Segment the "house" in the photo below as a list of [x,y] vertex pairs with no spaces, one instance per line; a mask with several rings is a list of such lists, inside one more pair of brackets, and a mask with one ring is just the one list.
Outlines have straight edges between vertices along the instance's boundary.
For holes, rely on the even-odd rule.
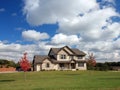
[[48,54],[49,55],[35,55],[33,59],[33,71],[37,71],[48,70],[85,70],[87,69],[85,57],[86,54],[82,51],[81,51],[78,49],[69,48],[68,46],[65,46],[61,48],[51,48]]

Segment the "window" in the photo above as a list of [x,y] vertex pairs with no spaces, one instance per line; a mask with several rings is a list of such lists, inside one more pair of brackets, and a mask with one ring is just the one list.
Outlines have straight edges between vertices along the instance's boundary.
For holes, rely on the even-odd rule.
[[61,58],[62,59],[66,59],[66,55],[61,55],[60,59]]
[[83,59],[83,57],[82,56],[78,56],[78,59]]
[[78,63],[78,67],[84,67],[84,63]]
[[50,67],[49,63],[46,63],[46,68],[49,68]]
[[58,64],[61,66],[59,67],[64,67],[64,64],[62,63]]

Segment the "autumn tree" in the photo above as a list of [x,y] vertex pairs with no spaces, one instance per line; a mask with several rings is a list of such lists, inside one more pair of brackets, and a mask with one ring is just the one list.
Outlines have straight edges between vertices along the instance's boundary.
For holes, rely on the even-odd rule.
[[92,54],[94,53],[89,53],[87,64],[88,65],[88,69],[94,69],[95,65],[96,67],[96,63],[95,56]]
[[31,68],[29,60],[27,58],[27,53],[24,53],[24,54],[19,63],[20,63],[20,66],[23,71],[24,71],[24,76],[26,81],[26,73],[25,72],[29,70]]

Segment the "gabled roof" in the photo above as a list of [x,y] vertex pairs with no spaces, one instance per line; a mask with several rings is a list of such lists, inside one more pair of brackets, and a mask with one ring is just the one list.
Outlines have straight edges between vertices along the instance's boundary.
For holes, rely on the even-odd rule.
[[34,58],[33,62],[34,60],[34,64],[37,63],[43,63],[44,60],[47,59],[53,63],[70,63],[70,61],[58,61],[53,58],[55,57],[51,57],[44,55],[35,55]]
[[48,56],[50,52],[53,51],[54,54],[57,54],[60,49],[61,48],[51,48],[48,54]]
[[82,51],[81,51],[78,49],[72,49],[72,50],[75,54],[76,55],[87,55]]
[[[70,55],[74,55],[79,56],[80,55],[85,56],[86,54],[82,51],[81,51],[78,49],[69,48],[68,46],[65,46],[61,48],[51,48],[48,55],[35,55],[33,61],[33,63],[43,63],[44,60],[47,59],[53,63],[69,63],[72,61],[57,61],[54,56],[50,56],[50,53],[53,52],[54,54],[58,54],[59,52],[59,51],[63,50]],[[70,54],[66,49],[65,51],[65,47],[69,49],[73,54]],[[86,62],[84,61],[78,60],[77,62]]]
[[69,49],[73,54],[72,55],[84,55],[82,56],[86,55],[84,52],[79,50],[80,49],[72,48],[67,47],[69,46],[65,46],[61,48],[51,48],[48,55],[49,55],[51,51],[55,54],[58,54],[60,50],[65,50],[63,51],[67,52],[70,56],[71,54],[64,49],[65,47]]
[[43,63],[44,60],[47,59],[51,62],[54,63],[58,63],[56,64],[61,63],[70,63],[71,61],[80,62],[86,62],[86,60],[82,61],[84,60],[75,60],[63,61],[58,61],[53,58],[49,57],[50,56],[39,55],[35,55],[34,58],[34,64],[39,63],[39,64]]
[[47,55],[35,55],[34,58],[34,63],[38,62],[36,63],[42,63],[44,59],[49,58]]

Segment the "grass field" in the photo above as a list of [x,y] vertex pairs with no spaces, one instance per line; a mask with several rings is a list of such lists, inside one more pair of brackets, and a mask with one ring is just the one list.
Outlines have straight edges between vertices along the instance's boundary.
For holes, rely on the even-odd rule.
[[0,90],[120,90],[120,72],[112,72],[106,71],[108,72],[92,71],[46,71],[42,72],[26,72],[27,78],[26,82],[24,79],[24,74],[23,72],[13,73],[1,73],[0,76]]

